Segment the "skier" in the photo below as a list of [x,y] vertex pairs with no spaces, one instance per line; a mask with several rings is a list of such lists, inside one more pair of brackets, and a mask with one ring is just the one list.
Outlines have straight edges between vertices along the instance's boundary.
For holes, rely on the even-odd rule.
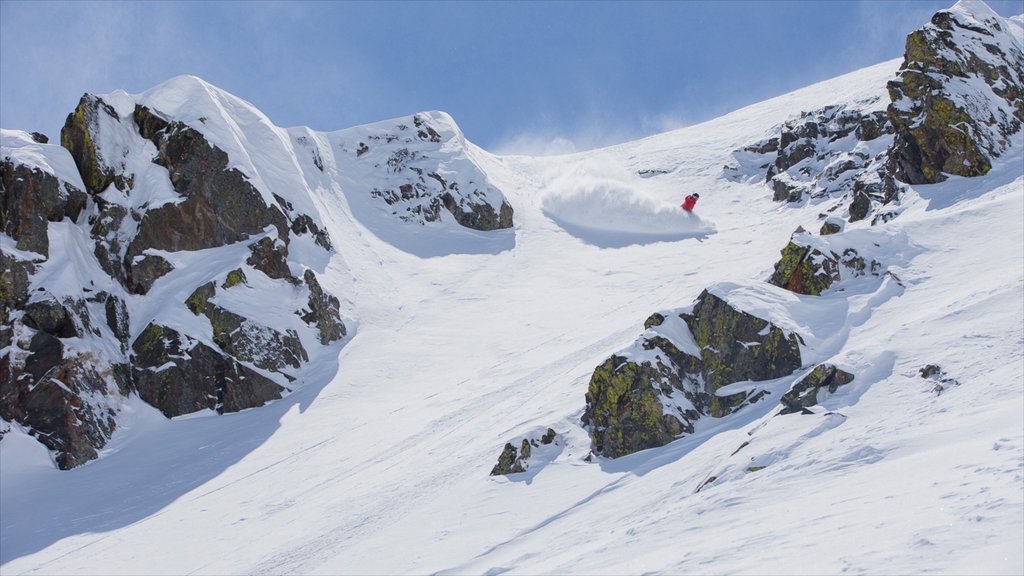
[[699,197],[699,193],[693,193],[693,194],[686,196],[683,203],[681,205],[682,209],[688,212],[692,211]]

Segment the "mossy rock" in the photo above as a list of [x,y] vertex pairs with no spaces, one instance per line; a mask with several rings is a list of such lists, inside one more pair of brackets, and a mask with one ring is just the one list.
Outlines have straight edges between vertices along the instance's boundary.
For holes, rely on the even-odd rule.
[[837,258],[833,255],[827,255],[816,249],[790,241],[782,250],[780,260],[776,262],[773,274],[768,281],[772,284],[800,294],[819,295],[841,279]]
[[229,272],[226,277],[224,282],[221,284],[221,288],[225,289],[229,289],[233,287],[247,283],[247,279],[242,269],[240,267]]
[[216,293],[216,287],[214,282],[210,281],[196,289],[185,302],[187,308],[195,315],[201,315],[207,310],[208,302]]

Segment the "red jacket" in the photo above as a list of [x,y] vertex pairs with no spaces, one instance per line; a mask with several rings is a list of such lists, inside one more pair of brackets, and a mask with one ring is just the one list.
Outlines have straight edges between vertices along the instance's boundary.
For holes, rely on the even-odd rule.
[[693,195],[686,196],[682,205],[681,206],[683,210],[690,211],[694,208],[698,198]]

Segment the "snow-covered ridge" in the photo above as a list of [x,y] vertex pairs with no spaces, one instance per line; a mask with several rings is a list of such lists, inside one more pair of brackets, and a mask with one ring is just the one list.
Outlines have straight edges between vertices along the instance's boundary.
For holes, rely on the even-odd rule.
[[[261,270],[298,277],[308,266],[357,328],[344,347],[314,346],[289,395],[258,409],[210,417],[204,412],[168,420],[133,395],[120,404],[116,430],[102,457],[67,473],[55,471],[46,450],[19,424],[0,426],[0,561],[3,572],[204,573],[785,573],[798,568],[810,573],[1021,573],[1024,568],[1022,389],[1024,354],[1024,173],[1020,132],[986,175],[905,188],[899,218],[791,238],[829,255],[851,249],[881,265],[877,275],[846,276],[819,295],[799,294],[765,283],[796,226],[818,231],[821,204],[775,204],[761,182],[723,179],[722,168],[737,149],[771,136],[777,126],[806,112],[880,96],[898,63],[888,63],[738,111],[717,121],[592,153],[552,158],[498,158],[468,146],[465,154],[516,209],[516,231],[458,233],[460,228],[395,219],[395,207],[371,198],[361,209],[333,172],[369,159],[353,138],[342,161],[332,134],[291,127],[287,136],[334,251],[325,250],[306,233],[289,232],[287,244],[272,225],[243,241],[195,252],[147,250],[174,266],[143,296],[119,292],[130,306],[156,295],[131,324],[144,333],[148,316],[213,349],[215,307],[254,319],[261,314],[285,338],[296,293],[306,306],[305,289]],[[580,420],[594,368],[611,354],[668,363],[669,354],[636,338],[663,339],[683,353],[701,353],[684,317],[703,291],[801,336],[801,365],[782,379],[736,382],[717,391],[751,399],[741,409],[722,418],[700,418],[683,438],[618,458],[591,455],[592,439]],[[600,245],[551,219],[547,194],[567,190],[557,176],[583,174],[592,163],[612,167],[597,175],[652,201],[640,206],[678,205],[684,193],[701,192],[696,213],[717,232],[703,237]],[[63,284],[83,262],[119,290],[93,259],[87,214],[80,219],[49,223],[50,242],[80,250],[41,284]],[[843,385],[811,387],[809,414],[778,414],[781,400],[825,364],[855,376]],[[537,437],[551,428],[556,440],[535,447],[524,472],[491,477],[495,458],[508,440]],[[380,160],[430,141],[386,142],[411,116],[381,126]],[[652,413],[659,417],[687,411],[693,403],[672,388]],[[403,167],[401,185],[419,183],[411,166],[430,172],[423,160]],[[587,224],[611,237],[618,235],[597,213]],[[488,242],[490,233],[500,240],[468,255],[465,244]],[[104,305],[90,318],[107,331]],[[661,324],[643,325],[653,310],[665,316]],[[389,241],[409,231],[407,250]]]

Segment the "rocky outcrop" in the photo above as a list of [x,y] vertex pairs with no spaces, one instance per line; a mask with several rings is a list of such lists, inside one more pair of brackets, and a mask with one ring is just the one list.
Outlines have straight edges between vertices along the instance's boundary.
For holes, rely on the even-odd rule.
[[352,156],[341,158],[345,169],[353,174],[351,186],[366,189],[369,196],[382,202],[393,216],[410,223],[426,224],[439,221],[446,213],[462,226],[481,231],[512,228],[513,224],[513,209],[501,192],[489,180],[484,172],[465,153],[467,144],[451,117],[441,112],[426,112],[392,122],[380,123],[358,129],[357,141],[346,141],[341,144]]
[[877,260],[866,261],[855,248],[849,247],[844,248],[841,254],[834,251],[829,243],[817,240],[801,230],[794,234],[791,240],[781,252],[781,258],[775,265],[773,274],[768,281],[772,284],[800,294],[811,295],[820,295],[845,277],[854,278],[869,274],[879,277],[882,266]]
[[1024,47],[1012,31],[1013,24],[1000,17],[982,2],[960,2],[952,8],[937,12],[928,24],[907,36],[905,58],[896,79],[887,84],[891,102],[887,111],[897,133],[889,153],[890,169],[899,180],[912,184],[935,183],[946,179],[945,175],[974,176],[988,173],[993,163],[1009,146],[1009,137],[1020,130],[1024,114]]
[[[4,134],[4,150],[17,149],[18,154],[0,161],[2,231],[16,241],[15,252],[2,254],[3,272],[0,374],[0,417],[18,423],[51,449],[60,468],[70,468],[95,457],[116,425],[116,416],[124,396],[134,392],[170,417],[204,409],[228,412],[254,407],[281,397],[294,372],[310,360],[307,345],[334,342],[346,335],[338,299],[321,287],[315,274],[302,263],[289,261],[289,244],[301,238],[302,252],[334,249],[330,239],[314,217],[297,209],[285,197],[256,188],[255,180],[233,165],[227,153],[209,140],[199,126],[176,120],[140,104],[129,106],[132,96],[116,94],[106,97],[84,96],[61,132],[65,149],[38,143],[29,136]],[[235,257],[237,268],[217,277],[198,278],[190,299],[145,305],[148,327],[137,335],[130,330],[140,303],[129,294],[152,299],[156,284],[173,274],[181,253],[244,244],[248,251]],[[33,275],[49,266],[62,266],[73,253],[75,273],[84,277],[59,287],[60,295],[28,294]],[[177,308],[200,316],[209,328],[184,329],[173,323]],[[62,246],[50,246],[51,223],[71,220],[79,225],[73,233],[60,235]],[[24,160],[44,157],[74,178],[61,178]],[[258,312],[265,301],[274,301],[265,318]],[[51,265],[54,253],[62,260]]]
[[548,428],[540,437],[524,437],[517,443],[518,447],[510,442],[505,444],[496,464],[490,472],[491,476],[514,474],[524,472],[530,468],[533,449],[550,445],[556,441],[557,434],[552,428]]
[[891,141],[892,125],[876,100],[863,101],[854,106],[840,105],[802,113],[799,118],[785,122],[777,128],[777,134],[732,153],[737,163],[727,167],[727,173],[733,180],[763,178],[775,201],[798,202],[808,199],[833,198],[852,194],[859,190],[869,190],[884,204],[892,201],[897,193],[895,185],[887,185],[884,170],[884,151]]
[[822,364],[817,366],[803,378],[794,384],[787,393],[782,396],[780,403],[783,407],[779,414],[804,413],[811,413],[807,409],[818,404],[820,391],[825,390],[829,393],[835,393],[839,387],[848,384],[854,380],[854,375],[838,368],[831,364]]
[[959,381],[951,377],[938,364],[929,364],[919,369],[919,376],[932,384],[930,392],[937,396],[951,388],[960,385]]
[[314,273],[310,270],[305,270],[304,279],[309,290],[309,297],[307,303],[307,308],[299,312],[302,320],[308,324],[316,326],[321,344],[326,344],[343,338],[346,334],[346,328],[340,317],[340,303],[337,298],[322,289]]
[[261,405],[268,401],[280,398],[283,388],[269,379],[232,358],[195,339],[164,326],[150,324],[131,345],[134,353],[132,369],[136,388],[141,398],[170,417],[210,408],[223,414]]
[[759,381],[777,378],[791,373],[801,365],[798,337],[763,319],[739,310],[718,295],[705,289],[691,309],[653,315],[644,324],[649,328],[631,349],[612,356],[595,369],[588,387],[583,422],[589,428],[594,452],[613,458],[648,448],[664,445],[683,434],[692,433],[694,422],[700,418],[726,416],[746,403],[759,401],[764,394],[744,393],[720,396],[716,392],[726,385],[745,380]]
[[58,222],[66,218],[77,220],[86,203],[87,197],[85,192],[66,182],[62,182],[55,176],[24,164],[16,164],[10,160],[0,159],[0,229],[16,241],[16,248],[37,253],[45,257],[49,256],[49,244],[47,230],[48,222]]

